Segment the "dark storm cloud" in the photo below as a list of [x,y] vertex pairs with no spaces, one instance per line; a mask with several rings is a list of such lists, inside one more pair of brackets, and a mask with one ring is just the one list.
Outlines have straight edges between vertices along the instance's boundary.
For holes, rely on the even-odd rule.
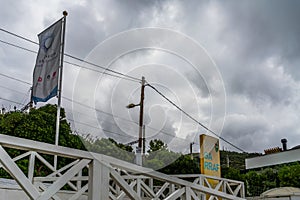
[[[275,70],[271,68],[264,66],[261,65],[253,67],[249,66],[247,68],[236,71],[234,76],[231,81],[231,86],[230,90],[231,90],[235,93],[241,94],[246,96],[254,102],[258,100],[262,100],[275,103],[281,103],[287,100],[287,98],[290,98],[293,93],[294,88],[289,81],[282,77],[280,71]],[[242,78],[246,76],[248,78]]]
[[[300,6],[300,2],[292,1],[256,1],[248,1],[236,2],[229,1],[225,2],[220,2],[222,8],[225,13],[226,25],[220,34],[218,40],[228,46],[231,52],[230,56],[234,57],[234,63],[226,64],[226,61],[221,64],[226,66],[220,69],[224,71],[227,67],[228,72],[224,72],[228,75],[229,86],[228,89],[234,92],[243,93],[255,99],[265,96],[268,100],[277,102],[291,94],[292,87],[283,79],[272,71],[275,71],[267,67],[267,60],[273,57],[277,59],[276,63],[277,67],[286,62],[290,63],[294,61],[299,62],[299,58],[295,55],[300,52],[300,40],[299,36],[300,26],[298,22],[300,15],[297,11]],[[290,73],[297,80],[299,71],[295,69],[296,64],[284,66],[283,72]]]
[[68,18],[68,29],[67,33],[68,43],[68,48],[71,53],[79,56],[84,57],[96,46],[104,40],[113,35],[126,30],[138,27],[140,22],[138,20],[140,16],[145,9],[150,9],[155,5],[155,1],[151,2],[147,1],[141,1],[127,0],[125,1],[94,1],[80,5],[74,5],[68,9],[70,15]]
[[[244,149],[250,149],[254,146],[266,142],[267,141],[259,137],[267,132],[269,128],[269,125],[267,121],[259,116],[250,116],[234,114],[235,115],[231,115],[227,116],[225,124],[222,135],[223,137],[229,139],[227,140],[232,141],[235,143],[240,144],[240,147]],[[256,139],[259,138],[261,139]]]
[[26,9],[23,8],[27,6],[26,5],[25,2],[21,1],[10,1],[12,2],[6,1],[1,1],[1,7],[0,18],[1,24],[8,24],[6,25],[14,24],[20,17],[26,13]]
[[220,2],[226,14],[228,24],[224,30],[224,34],[220,34],[220,40],[225,37],[235,44],[238,50],[243,50],[237,52],[245,58],[257,59],[275,53],[279,53],[284,54],[281,56],[286,56],[294,54],[299,50],[299,36],[300,26],[298,22],[300,15],[298,11],[300,6],[300,2],[296,1],[280,1],[277,0],[273,1],[243,1],[238,3],[235,1]]

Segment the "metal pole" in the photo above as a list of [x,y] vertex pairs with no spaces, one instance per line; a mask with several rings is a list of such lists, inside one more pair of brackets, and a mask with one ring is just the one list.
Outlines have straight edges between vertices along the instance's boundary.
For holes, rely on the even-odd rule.
[[145,155],[145,148],[146,150],[145,143],[146,142],[145,135],[145,125],[143,125],[143,135],[142,142],[143,140],[142,149],[142,154]]
[[145,81],[145,77],[142,77],[141,95],[140,104],[140,108],[139,125],[139,137],[138,144],[136,164],[142,166],[142,152],[143,136],[143,116],[144,100],[144,95]]
[[142,77],[141,95],[140,104],[140,111],[139,126],[139,141],[138,146],[141,150],[142,146],[142,142],[143,130],[143,115],[144,99],[144,93],[145,83],[145,79],[146,78]]
[[[63,13],[64,17],[63,18],[63,22],[62,27],[63,25],[62,35],[61,42],[62,40],[61,50],[60,61],[59,72],[58,97],[57,113],[56,126],[55,143],[56,146],[58,146],[59,139],[59,135],[60,117],[61,100],[62,88],[62,83],[63,67],[64,49],[65,36],[66,18],[66,17],[68,13],[65,10]],[[54,168],[57,169],[57,155],[55,155],[54,158]]]
[[191,142],[190,145],[190,155],[192,161],[193,159],[193,146],[194,142]]

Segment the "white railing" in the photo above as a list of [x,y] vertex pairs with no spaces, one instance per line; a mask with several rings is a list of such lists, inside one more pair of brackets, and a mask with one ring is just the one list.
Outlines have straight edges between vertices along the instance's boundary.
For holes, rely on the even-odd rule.
[[[56,200],[63,200],[63,197],[58,194],[61,190],[67,190],[69,194],[68,199],[74,200],[81,198],[85,194],[89,200],[126,199],[132,199],[136,200],[141,199],[184,199],[188,200],[195,199],[244,199],[244,184],[241,182],[218,178],[199,175],[184,175],[170,176],[139,166],[107,156],[49,144],[3,135],[0,134],[0,161],[1,165],[15,180],[30,199],[41,200],[55,199]],[[69,163],[56,170],[54,166],[45,159],[45,155],[56,155],[60,158],[69,158]],[[25,159],[28,161],[28,171],[26,175],[18,166],[15,162]],[[11,158],[7,152],[7,148],[22,150],[23,154]],[[49,172],[43,176],[38,176],[36,172],[41,164]],[[217,183],[213,188],[208,179],[214,179]],[[186,178],[194,180],[191,182],[184,180]]]
[[[240,181],[238,181],[222,178],[211,176],[199,174],[200,175],[190,174],[188,175],[173,175],[175,176],[182,179],[188,179],[194,183],[197,184],[219,191],[229,194],[233,195],[233,196],[245,198],[245,190],[244,183]],[[219,198],[213,195],[210,195],[210,200],[214,199],[218,199]]]

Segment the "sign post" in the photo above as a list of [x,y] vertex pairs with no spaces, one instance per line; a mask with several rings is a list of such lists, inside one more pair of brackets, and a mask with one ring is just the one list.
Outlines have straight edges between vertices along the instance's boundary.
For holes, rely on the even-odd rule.
[[[221,177],[220,155],[219,148],[219,139],[203,134],[201,135],[200,136],[200,164],[201,174],[218,177]],[[209,180],[209,184],[210,183],[212,187],[215,187],[218,182],[214,180]]]

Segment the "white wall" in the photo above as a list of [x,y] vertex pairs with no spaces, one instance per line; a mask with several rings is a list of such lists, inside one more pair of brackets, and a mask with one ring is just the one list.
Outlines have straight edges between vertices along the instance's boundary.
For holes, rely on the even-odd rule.
[[287,163],[298,161],[300,161],[300,149],[296,149],[294,150],[290,150],[282,152],[270,154],[265,155],[247,159],[245,161],[246,165],[246,169],[260,168],[261,167],[269,166]]

